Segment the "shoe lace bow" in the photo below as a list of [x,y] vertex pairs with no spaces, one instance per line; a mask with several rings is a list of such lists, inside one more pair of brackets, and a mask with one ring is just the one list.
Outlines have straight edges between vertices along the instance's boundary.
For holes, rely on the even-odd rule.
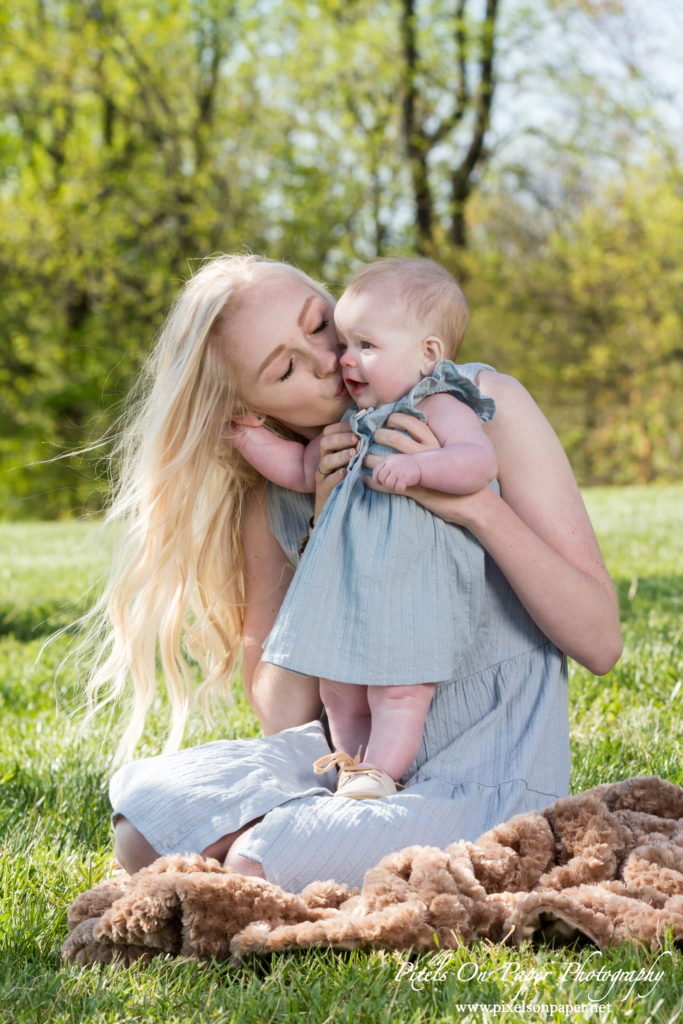
[[337,750],[316,760],[313,765],[316,774],[323,774],[336,767],[340,770],[351,772],[358,771],[365,771],[366,767],[361,767],[360,762],[361,748],[360,746],[357,753],[354,757],[343,751]]

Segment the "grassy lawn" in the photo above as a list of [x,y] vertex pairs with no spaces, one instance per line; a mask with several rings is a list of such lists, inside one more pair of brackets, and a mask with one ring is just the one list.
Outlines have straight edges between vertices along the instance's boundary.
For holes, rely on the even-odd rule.
[[[298,953],[248,962],[242,969],[161,959],[151,967],[78,969],[61,963],[60,948],[66,932],[66,908],[78,893],[103,877],[111,866],[111,850],[106,787],[111,746],[104,721],[84,736],[79,733],[77,712],[84,669],[72,660],[59,667],[72,638],[67,632],[39,654],[46,638],[57,628],[68,625],[87,604],[89,591],[106,567],[106,552],[97,528],[90,524],[0,524],[0,960],[0,1022],[148,1022],[152,1024],[279,1020],[348,1021],[585,1020],[676,1021],[683,1011],[683,955],[669,947],[654,969],[665,971],[660,982],[632,986],[615,972],[646,970],[659,955],[632,945],[597,954],[592,946],[500,948],[481,943],[453,954],[419,957],[411,971],[409,959],[385,953]],[[607,677],[597,678],[574,664],[570,680],[573,747],[573,791],[639,774],[654,774],[683,785],[683,760],[680,747],[683,665],[681,634],[683,551],[680,528],[683,486],[591,490],[584,495],[619,592],[626,650],[619,664]],[[222,710],[211,731],[194,721],[186,742],[257,733],[256,723],[236,690],[235,704]],[[596,1000],[589,1012],[522,1008],[496,1015],[496,1003],[587,1005]],[[157,752],[163,731],[163,708],[159,708],[141,754]],[[616,981],[608,995],[605,982],[587,982],[585,972],[600,968]]]

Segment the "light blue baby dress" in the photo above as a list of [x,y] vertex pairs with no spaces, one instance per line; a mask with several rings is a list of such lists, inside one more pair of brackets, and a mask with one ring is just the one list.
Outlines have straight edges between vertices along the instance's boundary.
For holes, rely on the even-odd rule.
[[401,400],[372,409],[351,411],[345,415],[360,442],[343,481],[335,488],[324,506],[274,625],[264,645],[263,661],[303,674],[363,685],[395,685],[442,682],[452,677],[464,649],[470,644],[480,615],[484,592],[484,550],[464,528],[449,524],[407,497],[371,490],[362,481],[371,472],[362,464],[366,454],[395,454],[393,449],[374,443],[374,434],[395,411],[427,419],[417,404],[430,395],[447,392],[470,406],[484,423],[496,412],[493,400],[482,395],[475,383],[460,373],[452,361],[441,360],[430,377],[424,378]]

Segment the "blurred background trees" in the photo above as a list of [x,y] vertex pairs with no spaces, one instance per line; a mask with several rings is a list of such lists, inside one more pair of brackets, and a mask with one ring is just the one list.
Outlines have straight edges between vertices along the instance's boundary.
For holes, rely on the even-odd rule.
[[7,516],[61,516],[99,508],[108,489],[101,462],[107,445],[74,457],[67,454],[97,444],[122,411],[124,399],[179,285],[205,255],[246,249],[293,261],[337,290],[359,262],[390,253],[426,253],[448,266],[464,283],[473,312],[462,359],[481,359],[522,378],[559,430],[581,482],[645,482],[679,476],[683,334],[683,194],[680,69],[675,64],[683,37],[683,13],[669,0],[302,0],[10,0],[0,12],[0,489]]

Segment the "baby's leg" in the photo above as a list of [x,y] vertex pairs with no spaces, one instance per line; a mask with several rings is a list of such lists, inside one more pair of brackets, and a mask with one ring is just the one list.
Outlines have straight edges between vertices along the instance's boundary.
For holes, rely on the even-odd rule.
[[395,782],[404,775],[416,757],[420,747],[425,719],[436,684],[415,684],[417,685],[367,687],[367,697],[371,715],[371,729],[367,749],[363,757],[363,762],[382,768]]
[[324,679],[320,679],[320,696],[328,715],[331,737],[334,748],[345,752],[354,758],[360,746],[365,751],[370,735],[370,708],[368,702],[368,687]]

